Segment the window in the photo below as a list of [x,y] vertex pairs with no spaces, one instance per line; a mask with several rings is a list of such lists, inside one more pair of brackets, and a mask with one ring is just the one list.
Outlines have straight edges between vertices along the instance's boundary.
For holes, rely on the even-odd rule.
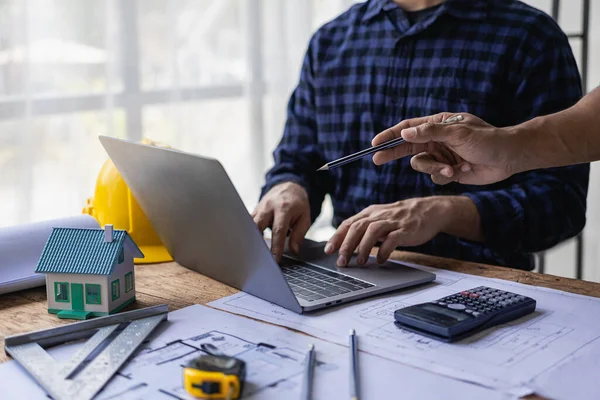
[[96,284],[86,284],[85,287],[85,296],[86,304],[101,304],[101,289],[100,285]]
[[118,263],[120,264],[124,262],[124,251],[122,247],[119,254],[119,256]]
[[126,293],[132,290],[134,286],[133,274],[134,273],[130,272],[126,274],[125,275],[125,291]]
[[119,298],[120,296],[120,283],[119,279],[117,279],[111,283],[112,299],[113,301]]
[[54,282],[54,287],[55,301],[60,302],[69,302],[69,284],[66,282]]

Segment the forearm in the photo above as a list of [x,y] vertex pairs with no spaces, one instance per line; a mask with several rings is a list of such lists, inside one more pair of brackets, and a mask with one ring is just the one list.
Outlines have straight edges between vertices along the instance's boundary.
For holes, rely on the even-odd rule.
[[484,239],[479,212],[473,201],[469,198],[465,196],[436,196],[434,197],[439,204],[441,212],[442,228],[442,232],[455,237],[472,241],[482,242]]
[[597,88],[573,106],[561,112],[542,117],[535,118],[512,128],[507,128],[508,135],[514,144],[513,148],[516,154],[521,154],[518,158],[517,172],[553,167],[584,163],[600,160],[600,88]]

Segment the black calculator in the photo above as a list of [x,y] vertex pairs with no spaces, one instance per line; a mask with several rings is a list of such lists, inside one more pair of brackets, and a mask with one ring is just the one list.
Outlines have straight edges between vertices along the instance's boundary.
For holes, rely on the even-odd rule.
[[457,341],[493,326],[508,322],[533,312],[536,307],[536,301],[529,297],[484,286],[481,286],[432,301],[399,309],[394,312],[395,324],[400,328],[416,332],[447,342]]

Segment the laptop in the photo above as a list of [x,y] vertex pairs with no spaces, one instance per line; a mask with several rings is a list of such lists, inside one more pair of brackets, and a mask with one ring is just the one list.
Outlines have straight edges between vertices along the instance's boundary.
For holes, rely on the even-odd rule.
[[287,252],[279,265],[272,256],[269,246],[258,229],[221,164],[217,160],[166,148],[157,147],[101,136],[100,141],[166,247],[176,262],[185,267],[243,291],[298,313],[311,311],[395,290],[429,282],[435,279],[435,274],[393,262],[378,265],[372,257],[364,268],[353,264],[345,268],[335,267],[336,256],[324,254],[324,244],[305,240],[297,257]]

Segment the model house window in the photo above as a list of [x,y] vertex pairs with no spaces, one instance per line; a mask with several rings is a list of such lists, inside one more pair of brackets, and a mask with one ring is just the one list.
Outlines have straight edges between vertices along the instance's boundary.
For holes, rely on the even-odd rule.
[[54,285],[55,301],[60,302],[69,302],[69,284],[66,282],[55,282]]
[[120,283],[119,279],[116,280],[111,283],[112,300],[115,300],[119,298],[120,296]]
[[132,290],[134,285],[133,280],[133,274],[134,273],[130,272],[125,275],[125,291],[126,293]]
[[122,247],[119,254],[119,256],[118,263],[120,264],[124,262],[124,251]]
[[85,287],[86,304],[101,304],[101,289],[100,285],[96,284],[86,284]]

